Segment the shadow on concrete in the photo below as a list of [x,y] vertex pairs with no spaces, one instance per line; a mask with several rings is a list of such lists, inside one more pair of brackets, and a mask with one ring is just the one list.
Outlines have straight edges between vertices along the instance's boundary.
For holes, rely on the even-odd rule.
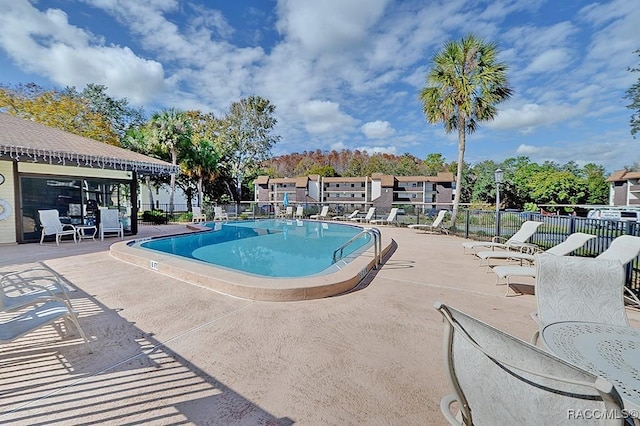
[[294,421],[286,417],[276,417],[201,369],[118,314],[117,310],[108,308],[67,281],[67,285],[73,289],[69,294],[74,309],[78,314],[80,323],[87,335],[91,336],[93,353],[88,355],[86,345],[80,337],[64,337],[64,326],[48,326],[0,347],[0,423],[40,425],[48,424],[139,424],[143,423],[164,424],[213,424],[292,425]]

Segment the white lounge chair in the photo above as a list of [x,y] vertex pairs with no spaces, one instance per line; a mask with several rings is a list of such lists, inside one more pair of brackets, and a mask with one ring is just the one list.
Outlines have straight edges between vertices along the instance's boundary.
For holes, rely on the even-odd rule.
[[623,423],[624,404],[615,387],[605,379],[566,362],[555,356],[446,305],[436,303],[435,307],[444,317],[444,340],[445,368],[453,393],[442,398],[440,405],[442,413],[450,425],[516,425],[533,424],[546,425],[567,423],[569,407],[579,413],[608,413],[612,415],[590,419],[590,424],[610,425]]
[[369,223],[377,225],[388,225],[392,223],[397,221],[397,218],[398,208],[392,208],[387,218],[385,219],[380,219],[370,220],[370,222]]
[[206,215],[202,212],[202,208],[198,206],[192,206],[192,221],[193,223],[202,222],[206,222]]
[[[622,235],[614,239],[606,250],[596,257],[598,259],[614,259],[625,265],[640,255],[640,237],[626,235]],[[506,280],[507,287],[507,294],[511,283],[511,279],[515,277],[527,277],[536,278],[536,266],[503,265],[492,267],[492,271],[497,275],[498,283],[502,279]],[[625,286],[626,296],[631,303],[639,304],[637,298]]]
[[224,211],[223,210],[222,206],[215,206],[214,209],[214,221],[228,220],[228,214]]
[[336,220],[340,220],[344,221],[353,219],[354,218],[359,214],[359,210],[357,209],[350,213],[352,214],[346,215],[336,216],[331,219]]
[[448,233],[448,230],[444,227],[442,223],[445,216],[448,212],[447,210],[440,210],[434,220],[431,224],[412,224],[408,226],[409,229],[422,230],[426,233],[427,232],[433,232],[437,230],[441,232]]
[[124,233],[123,226],[120,220],[120,215],[118,210],[114,209],[100,208],[100,217],[99,232],[101,240],[103,242],[105,234],[111,234],[115,233],[119,238],[124,239]]
[[[564,241],[544,251],[546,253],[561,256],[567,255],[580,248],[586,244],[590,240],[596,238],[596,235],[581,233],[572,233]],[[521,262],[526,261],[533,263],[536,253],[530,253],[519,251],[493,251],[490,250],[477,252],[476,255],[482,260],[487,261],[487,265],[490,266],[490,259],[507,260],[517,260]]]
[[362,222],[368,222],[372,220],[375,214],[376,207],[370,207],[365,217],[355,217],[350,219],[351,221]]
[[629,325],[624,303],[625,271],[619,260],[592,258],[559,256],[543,253],[536,256],[536,291],[537,311],[531,315],[540,328],[532,335],[531,343],[536,344],[540,332],[546,325],[561,321],[584,321],[623,326]]
[[56,244],[58,245],[62,237],[66,235],[73,236],[74,243],[77,243],[77,229],[72,224],[62,224],[60,220],[58,210],[53,209],[49,210],[38,210],[39,218],[42,227],[41,234],[40,243],[42,246],[45,236],[50,235],[55,235]]
[[323,206],[319,214],[316,214],[310,215],[310,219],[314,219],[319,220],[323,219],[323,220],[327,218],[329,210],[329,206]]
[[288,218],[292,218],[293,216],[293,206],[287,206],[285,212],[285,217]]
[[470,241],[462,243],[465,254],[469,250],[476,252],[473,250],[480,248],[488,248],[493,249],[497,248],[506,249],[521,249],[527,246],[527,241],[536,231],[539,226],[542,225],[542,222],[532,221],[524,221],[519,230],[508,239],[498,236],[494,236],[491,242]]
[[304,210],[303,206],[298,206],[296,209],[296,211],[294,217],[297,219],[303,219],[304,217]]
[[10,312],[32,304],[36,304],[44,298],[57,297],[61,298],[71,306],[64,284],[58,274],[51,270],[43,267],[36,267],[15,271],[3,274],[0,280],[0,311]]
[[[0,323],[0,343],[8,343],[25,335],[61,319],[72,322],[86,343],[90,343],[79,323],[75,314],[68,304],[61,299],[51,297],[43,300],[41,304],[21,311],[14,317]],[[91,347],[88,351],[91,352]]]

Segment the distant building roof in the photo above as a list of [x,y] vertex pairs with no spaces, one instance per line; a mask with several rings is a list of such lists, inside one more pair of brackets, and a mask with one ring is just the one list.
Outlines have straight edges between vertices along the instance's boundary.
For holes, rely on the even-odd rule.
[[454,174],[449,172],[438,172],[437,176],[433,177],[429,177],[429,181],[436,182],[454,182],[455,180]]
[[254,182],[255,184],[260,185],[267,185],[269,182],[270,177],[265,175],[261,175],[263,176],[258,176]]
[[606,181],[609,182],[625,181],[631,179],[640,179],[640,172],[632,172],[625,170],[627,169],[621,169],[623,170],[618,170],[613,173],[612,174]]
[[0,159],[18,161],[39,162],[60,165],[72,165],[80,167],[130,171],[135,171],[141,174],[162,174],[179,173],[180,168],[164,161],[118,147],[73,134],[68,132],[4,113],[0,113]]

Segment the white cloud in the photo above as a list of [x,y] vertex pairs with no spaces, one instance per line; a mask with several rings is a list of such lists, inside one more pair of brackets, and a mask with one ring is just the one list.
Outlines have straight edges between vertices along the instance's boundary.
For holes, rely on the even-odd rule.
[[571,61],[570,52],[568,49],[555,48],[543,52],[532,60],[530,64],[524,70],[525,73],[539,73],[560,71],[568,66]]
[[351,130],[356,125],[357,120],[342,112],[338,103],[314,100],[301,104],[299,108],[304,120],[306,130],[312,134],[320,134],[339,133]]
[[585,107],[577,105],[563,105],[559,104],[553,105],[541,105],[533,103],[529,103],[516,108],[511,108],[500,110],[498,115],[495,120],[486,123],[486,128],[503,130],[518,129],[529,132],[532,128],[549,125],[573,118],[583,114]]
[[42,13],[34,8],[26,1],[14,1],[0,16],[0,45],[15,62],[31,72],[42,75],[61,86],[74,86],[83,87],[88,83],[102,84],[108,87],[109,93],[117,97],[126,97],[135,103],[140,104],[150,100],[154,95],[163,89],[164,83],[163,66],[159,62],[138,57],[128,47],[110,46],[103,45],[102,41],[91,34],[68,23],[66,13],[52,8]]
[[362,145],[364,146],[359,146],[355,148],[356,149],[354,150],[365,151],[370,154],[376,154],[380,153],[393,154],[395,155],[397,152],[397,150],[395,146],[372,146]]
[[393,129],[388,121],[384,121],[376,120],[378,121],[368,122],[361,126],[361,130],[367,138],[371,139],[375,139],[386,138],[395,134],[395,130]]
[[277,7],[279,16],[277,28],[287,40],[300,43],[306,53],[315,56],[326,51],[349,50],[354,45],[362,43],[367,39],[369,27],[381,17],[385,7],[389,0],[357,0],[353,1],[335,0],[312,1],[280,0]]

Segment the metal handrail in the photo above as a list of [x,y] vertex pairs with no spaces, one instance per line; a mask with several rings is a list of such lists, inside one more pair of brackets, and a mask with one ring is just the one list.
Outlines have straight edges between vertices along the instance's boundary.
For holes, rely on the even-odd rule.
[[[333,263],[335,263],[343,258],[344,249],[364,235],[370,235],[374,242],[374,251],[375,267],[381,263],[381,252],[382,250],[381,235],[380,231],[376,228],[365,228],[360,232],[344,243],[334,251],[333,256]],[[335,256],[339,253],[339,257]]]

